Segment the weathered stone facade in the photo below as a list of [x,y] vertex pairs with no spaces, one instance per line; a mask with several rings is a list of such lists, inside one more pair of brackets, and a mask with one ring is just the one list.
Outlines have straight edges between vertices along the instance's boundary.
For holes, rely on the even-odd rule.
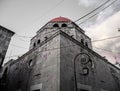
[[6,76],[6,89],[3,90],[5,91],[57,91],[120,91],[120,69],[119,69],[110,63],[104,58],[92,50],[91,40],[88,36],[84,34],[84,31],[75,24],[75,23],[68,19],[61,17],[53,19],[49,22],[38,31],[36,36],[31,39],[30,48],[30,50],[18,59],[16,60],[12,60],[5,64],[4,69],[6,69],[5,78]]
[[6,81],[6,75],[3,73],[6,73],[7,69],[4,69],[4,67],[2,67],[3,62],[8,48],[11,38],[14,34],[15,33],[1,26],[0,27],[0,90],[2,90],[6,87],[5,83],[8,83],[4,81]]
[[0,27],[0,68],[2,66],[3,62],[5,56],[10,42],[11,38],[14,34],[15,33],[1,26]]
[[6,52],[8,48],[11,38],[14,34],[15,33],[1,26],[0,27],[0,68],[2,66],[4,58],[6,54]]

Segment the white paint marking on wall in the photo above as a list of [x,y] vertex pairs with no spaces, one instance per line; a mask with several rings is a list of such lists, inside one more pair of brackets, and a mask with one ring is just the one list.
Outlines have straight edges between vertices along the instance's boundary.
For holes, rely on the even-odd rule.
[[33,91],[38,89],[42,89],[42,83],[34,85],[33,84],[30,88],[30,91]]

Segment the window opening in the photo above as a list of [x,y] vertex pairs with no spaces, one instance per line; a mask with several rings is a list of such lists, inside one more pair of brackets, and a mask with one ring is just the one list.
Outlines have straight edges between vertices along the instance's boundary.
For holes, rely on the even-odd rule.
[[32,58],[29,62],[29,66],[32,66],[33,65]]
[[37,43],[38,44],[40,44],[40,38]]
[[59,27],[59,25],[58,24],[54,24],[53,27]]
[[81,43],[84,44],[84,39],[81,39]]
[[88,43],[86,41],[85,46],[89,47],[88,46]]
[[34,48],[36,45],[36,43],[34,43],[33,46]]
[[62,24],[62,27],[67,27],[67,24]]

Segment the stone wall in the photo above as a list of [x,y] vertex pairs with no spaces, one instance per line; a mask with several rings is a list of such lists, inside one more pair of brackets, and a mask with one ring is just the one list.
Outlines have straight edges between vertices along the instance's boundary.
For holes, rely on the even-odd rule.
[[[78,27],[75,23],[71,22],[50,22],[48,23],[44,26],[38,31],[37,32],[36,36],[35,36],[31,39],[30,48],[31,49],[40,44],[38,43],[41,42],[45,40],[51,36],[56,32],[60,30],[65,32],[67,34],[74,38],[80,42],[82,41],[80,40],[83,40],[83,44],[86,46],[87,46],[92,49],[91,39],[86,35],[85,35],[83,30]],[[56,24],[58,27],[53,26]],[[61,26],[66,25],[63,27]]]
[[14,32],[11,31],[1,26],[0,27],[0,67],[2,66],[6,53],[10,42],[12,35],[13,37]]
[[34,48],[28,52],[18,59],[12,62],[11,63],[9,68],[8,77],[9,80],[8,83],[7,91],[9,91],[10,88],[11,90],[12,91],[34,91],[38,90],[43,91],[59,91],[59,72],[60,54],[60,38],[61,37],[57,36],[56,37],[48,41],[47,41],[42,45],[38,47]]
[[[59,31],[53,35],[46,40],[41,43],[41,44],[30,50],[18,59],[14,61],[9,62],[5,67],[9,67],[8,70],[7,76],[8,82],[6,87],[7,91],[11,90],[12,91],[63,91],[75,91],[75,90],[77,86],[78,91],[82,90],[85,91],[120,91],[119,86],[120,88],[119,83],[115,80],[113,75],[112,74],[109,64],[106,59],[105,59],[96,53],[86,46],[85,46],[75,39],[62,31]],[[115,72],[119,77],[119,73],[118,75],[119,69],[117,73]],[[116,70],[115,66],[111,66],[115,69]]]
[[[110,70],[109,64],[106,59],[103,58],[99,55],[88,48],[82,45],[77,41],[69,36],[68,37],[65,33],[63,37],[61,34],[60,41],[61,39],[60,44],[61,48],[60,53],[60,87],[61,91],[73,91],[74,88],[74,91],[77,84],[77,89],[80,90],[80,89],[86,91],[120,91],[120,86],[115,80]],[[74,61],[75,63],[75,71],[74,68]],[[76,77],[76,82],[75,79],[75,75]],[[117,72],[115,73],[119,75]],[[83,59],[86,58],[86,60]],[[113,68],[115,68],[114,65]],[[79,57],[78,55],[79,53]],[[115,70],[117,70],[116,68]],[[120,70],[119,71],[120,73]]]

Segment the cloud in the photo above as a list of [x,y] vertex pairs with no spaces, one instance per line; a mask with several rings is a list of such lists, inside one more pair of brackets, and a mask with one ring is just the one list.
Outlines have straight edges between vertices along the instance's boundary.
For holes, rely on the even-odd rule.
[[[93,13],[90,15],[88,17],[88,20],[83,23],[82,26],[83,28],[88,27],[89,27],[94,24],[100,24],[101,23],[114,14],[120,10],[120,6],[119,8],[120,4],[120,0],[116,0],[118,1],[111,1],[107,3],[98,10]],[[88,8],[94,8],[99,6],[100,5],[102,4],[100,3],[104,4],[102,3],[106,1],[102,0],[104,1],[102,2],[99,0],[100,1],[96,0],[88,0],[90,1],[86,0],[79,0],[79,5],[88,6],[86,7],[90,6],[92,6]],[[98,14],[96,15],[91,18],[89,18],[91,16],[95,14]],[[87,4],[88,3],[90,4]]]
[[[120,17],[120,12],[118,12],[116,13],[107,19],[102,23],[100,24],[98,23],[88,28],[86,28],[87,32],[86,30],[87,35],[89,35],[92,39],[93,40],[102,39],[114,36],[116,36],[120,35],[120,32],[118,32],[118,28],[120,28],[120,20],[119,15]],[[120,54],[117,52],[120,52],[120,38],[115,38],[113,39],[102,41],[97,42],[93,43],[93,46],[97,46],[96,47],[112,51],[113,52],[109,52],[109,55],[112,55],[113,57],[114,58],[110,58],[108,55],[108,51],[106,51],[101,50],[101,54],[103,54],[103,51],[105,55],[105,51],[107,56],[107,57],[110,61],[114,61],[112,60],[114,59],[115,62],[114,56],[117,55],[117,59],[120,63],[120,58],[118,58],[118,54],[120,57]],[[103,19],[102,16],[101,18]]]
[[100,23],[106,19],[113,14],[114,10],[114,7],[112,6],[110,7],[105,10],[101,11],[98,15],[96,19],[96,23]]
[[86,7],[92,6],[97,4],[96,3],[100,2],[96,0],[77,0],[79,1],[79,5],[82,5]]
[[[113,4],[109,7],[102,11],[95,17],[94,17],[85,23],[84,23],[82,27],[85,29],[83,30],[87,30],[86,34],[92,38],[92,40],[102,39],[118,35],[120,35],[120,32],[118,32],[118,28],[120,28],[120,20],[119,15],[120,17],[120,12],[118,12],[120,9],[120,8],[116,6],[120,5],[120,2],[117,1],[117,2]],[[110,62],[115,63],[115,61],[118,61],[120,64],[120,56],[119,58],[120,54],[120,38],[114,38],[114,39],[103,41],[101,41],[93,43],[93,47],[94,46],[102,49],[98,49],[94,48],[96,52],[97,52],[103,56],[107,56],[106,57]],[[84,2],[83,6],[84,5],[86,5],[88,4],[87,3],[85,4],[85,2],[84,1],[80,0],[79,0],[81,3],[82,5],[82,2]],[[93,0],[93,3],[89,3],[90,4],[93,5],[99,2],[94,2]],[[107,7],[105,6],[110,5],[108,4],[101,8]],[[112,52],[109,52],[110,50]],[[101,50],[104,49],[106,50]],[[89,5],[87,6],[91,6]],[[107,51],[108,49],[109,51]],[[115,58],[116,56],[116,60]]]

